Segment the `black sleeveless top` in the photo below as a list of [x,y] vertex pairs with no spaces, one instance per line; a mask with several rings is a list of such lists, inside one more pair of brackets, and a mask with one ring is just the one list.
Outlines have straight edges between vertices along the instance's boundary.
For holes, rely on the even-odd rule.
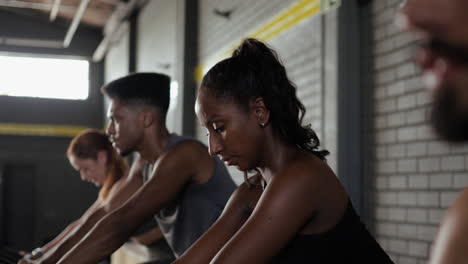
[[349,201],[345,214],[336,226],[329,230],[320,234],[300,235],[293,239],[270,263],[275,264],[290,264],[288,263],[300,264],[311,263],[316,264],[323,263],[330,264],[361,263],[383,264],[392,263],[392,261],[368,231],[353,208],[351,201]]

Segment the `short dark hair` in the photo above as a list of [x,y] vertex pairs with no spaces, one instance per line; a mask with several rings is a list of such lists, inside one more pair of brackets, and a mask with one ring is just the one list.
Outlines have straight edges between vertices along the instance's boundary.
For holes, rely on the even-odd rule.
[[115,80],[102,87],[101,90],[103,94],[109,97],[118,99],[125,103],[136,104],[140,104],[142,103],[156,108],[161,111],[162,118],[164,121],[169,107],[170,95],[170,77],[164,74],[158,73],[149,73],[133,73],[124,77]]

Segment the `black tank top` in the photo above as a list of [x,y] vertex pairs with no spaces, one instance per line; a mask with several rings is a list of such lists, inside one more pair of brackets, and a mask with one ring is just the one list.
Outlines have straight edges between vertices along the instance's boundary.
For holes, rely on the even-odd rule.
[[393,262],[368,231],[356,213],[350,201],[349,202],[345,214],[336,226],[329,230],[320,234],[304,235],[300,235],[293,239],[270,263],[275,264],[287,264],[291,263],[298,264],[312,263],[316,264],[323,263],[329,264],[360,263],[385,264]]

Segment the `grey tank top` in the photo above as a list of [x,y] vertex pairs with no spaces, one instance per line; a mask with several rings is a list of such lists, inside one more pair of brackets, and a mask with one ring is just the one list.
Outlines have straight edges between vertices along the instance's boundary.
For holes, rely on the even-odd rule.
[[[215,156],[212,161],[215,163],[214,172],[209,181],[203,184],[188,183],[174,200],[167,204],[159,212],[155,214],[155,218],[164,236],[177,258],[187,249],[217,220],[230,196],[237,186],[232,179],[223,163]],[[181,142],[189,140],[196,141],[195,139],[171,134],[169,138],[168,149]],[[148,167],[145,171],[144,176],[146,182],[151,174],[152,168]]]

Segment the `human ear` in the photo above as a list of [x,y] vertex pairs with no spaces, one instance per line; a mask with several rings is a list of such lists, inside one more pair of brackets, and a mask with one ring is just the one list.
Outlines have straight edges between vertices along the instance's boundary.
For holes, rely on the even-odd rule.
[[143,122],[144,128],[148,128],[149,127],[153,124],[155,117],[155,113],[154,113],[151,111],[144,111],[143,116]]
[[267,126],[269,121],[270,111],[265,105],[264,101],[262,97],[257,97],[253,102],[251,107],[253,108],[254,113],[259,125],[262,127],[266,127]]
[[103,150],[99,151],[98,150],[97,157],[98,161],[101,162],[105,163],[106,165],[107,161],[107,152]]

